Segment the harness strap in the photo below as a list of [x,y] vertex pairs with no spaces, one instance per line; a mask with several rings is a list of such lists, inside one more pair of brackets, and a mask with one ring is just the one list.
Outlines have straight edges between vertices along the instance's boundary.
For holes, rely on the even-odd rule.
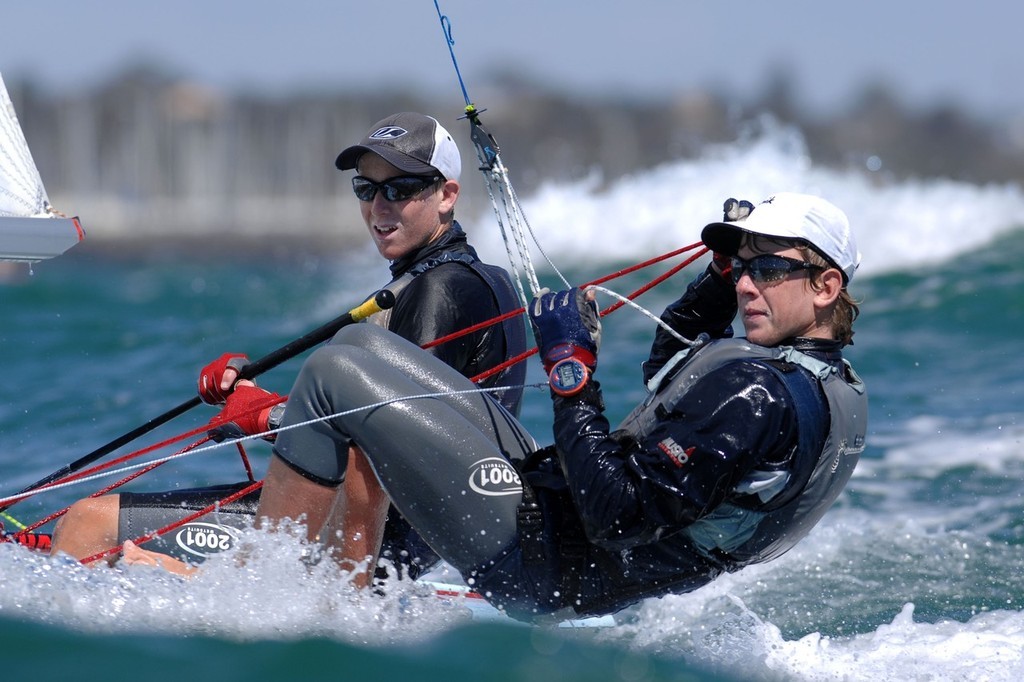
[[806,373],[802,372],[790,360],[765,360],[761,363],[770,368],[788,389],[793,399],[798,423],[798,439],[790,471],[796,475],[777,496],[758,506],[761,511],[771,511],[781,508],[795,499],[803,492],[810,480],[820,453],[820,444],[823,440],[825,427],[830,422],[824,412],[826,401],[818,392],[818,382]]
[[[522,500],[517,509],[517,528],[524,564],[538,565],[547,562],[553,549],[557,553],[561,576],[560,588],[566,604],[570,605],[576,601],[580,594],[583,561],[587,554],[588,543],[571,503],[554,503],[545,505],[545,510],[552,514],[558,513],[561,522],[555,527],[551,528],[553,537],[546,537],[544,512],[538,502],[537,487],[552,495],[566,494],[568,489],[560,470],[547,471],[542,468],[542,463],[557,456],[555,446],[550,445],[533,452],[518,464],[522,483]],[[558,509],[552,509],[552,504],[556,504]]]
[[528,477],[536,477],[540,472],[533,467],[554,451],[554,446],[550,446],[535,451],[519,462],[513,462],[519,470],[522,489],[522,497],[516,513],[517,523],[517,532],[522,550],[524,563],[533,564],[543,563],[546,553],[543,535],[544,520],[533,485],[528,481]]

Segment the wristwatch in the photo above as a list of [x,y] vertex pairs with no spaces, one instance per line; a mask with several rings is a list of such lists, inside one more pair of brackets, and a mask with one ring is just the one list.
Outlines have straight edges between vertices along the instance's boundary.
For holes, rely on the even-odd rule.
[[554,393],[564,397],[573,396],[580,392],[588,382],[590,375],[590,370],[583,362],[574,357],[568,357],[557,362],[551,369],[549,375],[549,384]]

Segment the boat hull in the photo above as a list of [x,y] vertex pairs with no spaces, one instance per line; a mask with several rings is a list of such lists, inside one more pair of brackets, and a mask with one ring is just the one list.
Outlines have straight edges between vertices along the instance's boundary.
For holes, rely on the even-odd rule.
[[0,260],[13,261],[35,262],[59,256],[84,239],[85,233],[78,218],[20,217],[0,217]]

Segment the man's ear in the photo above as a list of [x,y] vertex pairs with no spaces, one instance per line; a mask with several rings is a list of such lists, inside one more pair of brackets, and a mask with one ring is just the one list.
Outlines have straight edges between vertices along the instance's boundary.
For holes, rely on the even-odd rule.
[[460,186],[458,182],[453,180],[446,180],[442,186],[441,190],[442,194],[441,203],[439,207],[440,213],[445,214],[449,213],[454,209],[460,190]]
[[822,272],[818,278],[818,286],[815,292],[815,306],[822,309],[826,308],[832,304],[839,296],[843,286],[842,275],[838,269],[834,268],[828,268]]

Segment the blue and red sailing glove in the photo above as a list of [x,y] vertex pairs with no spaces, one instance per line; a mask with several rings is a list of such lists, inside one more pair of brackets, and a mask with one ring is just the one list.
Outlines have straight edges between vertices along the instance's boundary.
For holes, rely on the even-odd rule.
[[234,388],[233,386],[226,390],[221,388],[221,383],[226,369],[230,368],[238,372],[250,362],[245,354],[231,353],[225,353],[216,360],[208,364],[201,370],[198,382],[198,393],[203,402],[213,405],[223,404]]
[[[272,393],[253,385],[243,384],[236,386],[234,390],[227,398],[223,410],[210,420],[208,433],[212,439],[218,442],[266,432],[279,426],[284,407],[283,402],[284,398],[276,393]],[[264,438],[272,443],[275,439],[274,434]]]
[[596,302],[586,300],[585,292],[576,287],[554,293],[544,290],[529,306],[529,316],[545,371],[548,375],[551,387],[558,395],[573,395],[581,391],[596,367],[601,338],[601,325]]

